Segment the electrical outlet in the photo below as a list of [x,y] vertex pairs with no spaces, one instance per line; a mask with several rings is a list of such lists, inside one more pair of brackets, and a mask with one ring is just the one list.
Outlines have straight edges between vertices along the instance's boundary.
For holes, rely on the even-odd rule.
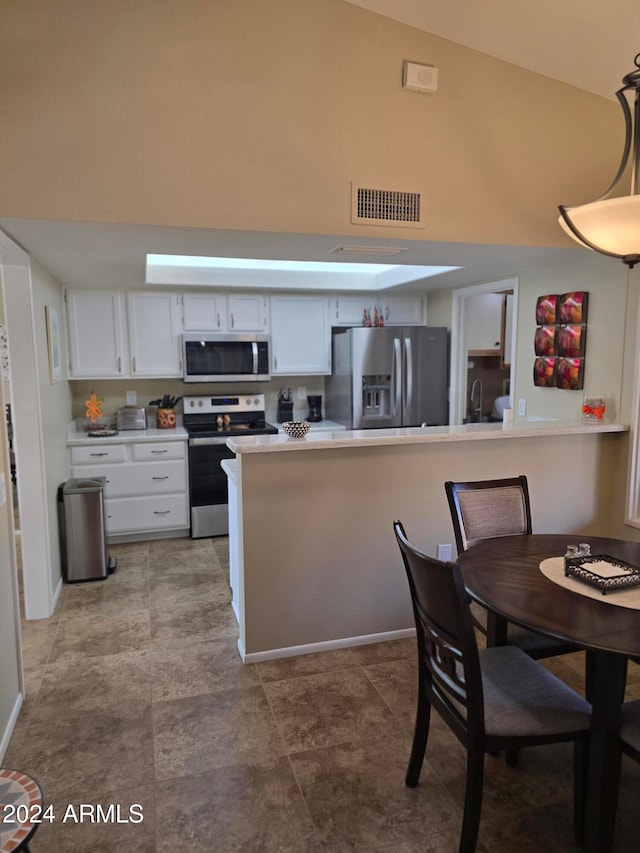
[[452,555],[452,544],[439,544],[436,548],[436,558],[444,562],[451,561]]
[[518,411],[517,409],[518,416],[522,416],[522,417],[526,416],[526,399],[522,398],[520,398],[518,402]]
[[307,390],[305,386],[298,386],[297,391],[297,396],[298,400],[305,400],[307,396]]

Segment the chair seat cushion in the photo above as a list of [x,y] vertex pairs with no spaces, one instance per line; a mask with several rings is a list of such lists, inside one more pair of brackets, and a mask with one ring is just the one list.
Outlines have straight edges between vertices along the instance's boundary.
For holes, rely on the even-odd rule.
[[621,712],[621,720],[620,737],[636,751],[640,751],[640,699],[623,704]]
[[590,725],[591,707],[587,701],[517,647],[503,646],[480,650],[480,654],[485,710],[485,734],[491,737],[530,736],[550,736],[588,729]]

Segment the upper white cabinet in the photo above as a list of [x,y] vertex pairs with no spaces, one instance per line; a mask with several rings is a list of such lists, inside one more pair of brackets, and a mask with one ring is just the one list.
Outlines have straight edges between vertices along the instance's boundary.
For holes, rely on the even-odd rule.
[[324,296],[271,296],[271,329],[272,375],[298,375],[329,374],[331,370],[331,339],[329,315],[331,299]]
[[127,293],[127,306],[131,363],[131,376],[140,377],[154,376],[161,377],[175,377],[182,376],[180,331],[181,327],[180,296],[175,293],[134,291]]
[[373,322],[376,307],[386,325],[426,325],[425,297],[419,294],[386,296],[379,294],[363,293],[359,295],[337,296],[331,301],[331,320],[333,325],[344,326],[358,326],[363,324],[363,314],[366,308]]
[[392,325],[425,325],[426,321],[425,300],[424,296],[419,294],[405,295],[383,296],[380,301],[379,308],[384,318],[385,324]]
[[363,293],[357,296],[338,296],[331,300],[332,312],[331,320],[333,325],[344,326],[357,326],[362,325],[364,311],[367,309],[372,317],[376,303],[376,299],[375,295]]
[[228,295],[228,330],[238,332],[268,332],[269,308],[269,297],[259,294],[242,293]]
[[269,324],[269,297],[263,294],[240,293],[236,294],[186,292],[182,295],[183,305],[183,331],[246,332],[267,332]]
[[184,293],[182,297],[183,303],[183,331],[227,331],[227,300],[225,295],[216,293]]
[[82,289],[72,289],[65,292],[70,365],[69,372],[70,378],[118,378],[129,375],[124,293],[114,290]]
[[467,348],[469,355],[501,355],[502,344],[503,293],[487,293],[467,298]]

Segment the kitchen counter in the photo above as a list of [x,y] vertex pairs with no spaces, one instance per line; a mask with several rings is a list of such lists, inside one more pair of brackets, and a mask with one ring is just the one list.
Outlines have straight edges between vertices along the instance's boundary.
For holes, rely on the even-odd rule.
[[[323,419],[322,421],[310,423],[310,433],[324,432],[329,431],[333,432],[338,431],[346,431],[346,425],[329,420]],[[282,427],[282,423],[278,423],[276,419],[267,417],[266,420],[270,423],[278,428],[278,434],[286,435]]]
[[515,439],[526,437],[535,437],[626,432],[630,427],[621,423],[585,424],[581,421],[570,422],[552,421],[523,421],[507,427],[501,423],[486,423],[451,426],[356,430],[337,429],[312,430],[302,439],[292,439],[280,431],[277,435],[236,437],[227,440],[227,445],[235,454],[266,453],[284,451],[330,450],[342,448],[372,447],[376,446],[422,444],[437,442],[458,442]]
[[598,535],[629,538],[623,522],[628,451],[628,428],[621,424],[584,425],[580,422],[525,421],[512,427],[492,423],[462,426],[383,430],[310,432],[305,439],[294,440],[282,435],[229,438],[226,443],[236,454],[233,466],[225,466],[230,486],[230,579],[239,627],[239,651],[246,663],[410,636],[414,631],[410,597],[401,558],[393,534],[392,521],[400,518],[416,547],[435,556],[438,544],[455,542],[444,486],[445,481],[484,480],[525,474],[528,478],[534,528],[538,532]]
[[102,437],[90,437],[88,432],[78,427],[75,422],[67,427],[67,446],[73,446],[90,445],[98,443],[112,443],[138,441],[186,441],[188,437],[187,431],[182,426],[178,426],[174,429],[169,430],[165,429],[149,428],[145,430],[124,430],[117,432],[114,436]]

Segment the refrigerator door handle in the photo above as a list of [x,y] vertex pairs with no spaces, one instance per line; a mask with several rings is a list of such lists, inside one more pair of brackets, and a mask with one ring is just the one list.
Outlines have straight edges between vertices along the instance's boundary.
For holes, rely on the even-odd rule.
[[404,369],[405,373],[403,410],[408,415],[412,403],[413,387],[413,363],[411,343],[410,338],[404,338],[404,350],[405,360]]
[[391,413],[394,417],[400,409],[401,403],[402,381],[402,367],[401,342],[399,338],[394,338],[393,362],[392,371],[392,401],[391,399],[392,409]]

